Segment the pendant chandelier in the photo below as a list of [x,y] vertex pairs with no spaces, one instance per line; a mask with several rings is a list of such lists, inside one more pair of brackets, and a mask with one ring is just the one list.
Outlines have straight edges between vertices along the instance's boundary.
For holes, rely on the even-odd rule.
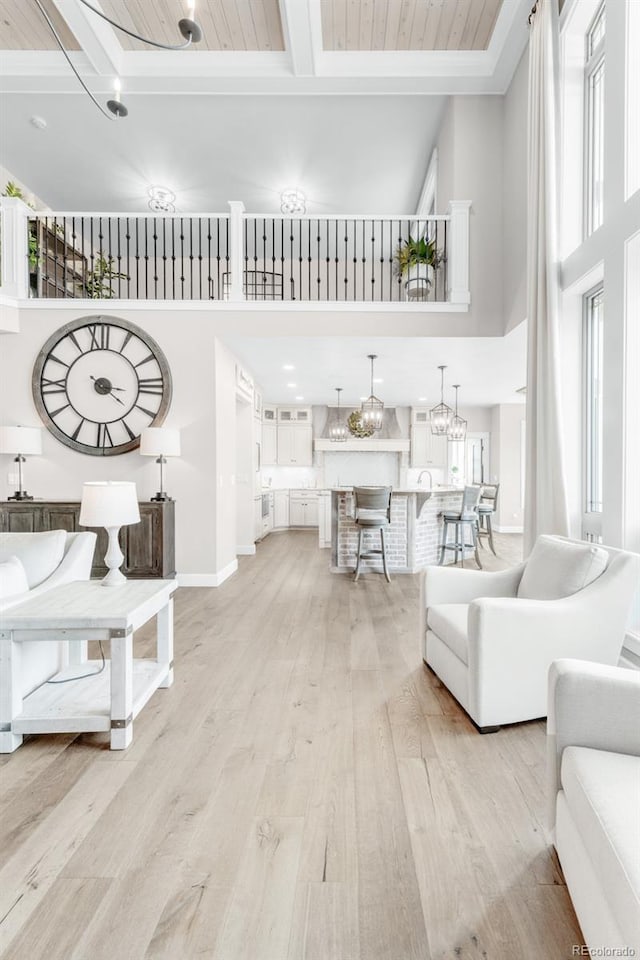
[[337,414],[337,419],[333,426],[330,428],[329,437],[331,442],[345,442],[348,438],[348,431],[346,425],[342,420],[341,414],[340,397],[343,388],[335,388],[338,395]]
[[374,395],[373,390],[374,364],[377,355],[368,355],[371,365],[371,393],[367,400],[362,403],[361,408],[363,425],[373,427],[374,430],[380,430],[382,425],[384,405],[382,401]]
[[447,365],[441,365],[437,368],[441,371],[441,399],[440,403],[430,410],[430,415],[431,431],[433,435],[445,436],[449,435],[451,423],[454,416],[454,412],[444,401],[443,395],[444,389],[444,371]]
[[[194,18],[195,0],[187,0],[188,15],[178,21],[178,28],[185,41],[178,44],[167,44],[144,37],[109,18],[106,14],[86,0],[79,0],[83,5],[106,21],[116,29],[139,41],[164,50],[183,50],[202,39],[202,30]],[[52,20],[40,0],[35,0],[36,4],[67,61],[80,84],[93,102],[107,119],[113,120],[126,117],[129,109],[122,102],[120,92],[120,82],[117,78],[114,85],[114,97],[106,102],[107,112],[85,83],[73,63]]]
[[464,441],[466,437],[467,427],[467,421],[458,415],[458,390],[460,385],[453,385],[456,392],[455,401],[455,414],[451,421],[448,434],[448,439],[451,441]]

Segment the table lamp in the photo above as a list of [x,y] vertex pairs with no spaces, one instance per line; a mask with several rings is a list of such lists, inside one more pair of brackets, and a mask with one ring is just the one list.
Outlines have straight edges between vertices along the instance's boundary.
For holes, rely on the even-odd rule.
[[160,502],[173,500],[164,490],[164,475],[163,471],[167,456],[180,456],[180,432],[176,429],[160,427],[150,427],[142,430],[140,446],[140,454],[144,456],[156,456],[156,461],[160,466],[160,489],[151,500]]
[[79,521],[80,525],[90,527],[105,527],[108,533],[109,541],[105,559],[108,572],[101,582],[105,586],[119,586],[127,581],[120,569],[124,557],[119,544],[119,530],[122,525],[131,525],[140,521],[140,517],[135,482],[106,481],[104,482],[84,482],[83,488]]
[[9,454],[16,454],[14,462],[18,463],[19,483],[19,488],[8,500],[26,501],[33,500],[33,496],[29,495],[23,487],[23,472],[22,465],[25,461],[25,455],[40,455],[42,451],[41,429],[36,427],[4,426],[0,428],[0,453]]

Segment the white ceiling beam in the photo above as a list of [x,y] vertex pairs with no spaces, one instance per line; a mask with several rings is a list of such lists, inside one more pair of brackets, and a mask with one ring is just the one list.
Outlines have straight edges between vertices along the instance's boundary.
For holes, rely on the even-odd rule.
[[315,76],[318,58],[322,50],[322,36],[320,6],[319,0],[279,0],[285,47],[290,56],[292,73],[296,76]]
[[77,0],[54,0],[55,5],[75,36],[96,73],[100,76],[122,75],[123,70],[124,50],[116,38],[113,28]]

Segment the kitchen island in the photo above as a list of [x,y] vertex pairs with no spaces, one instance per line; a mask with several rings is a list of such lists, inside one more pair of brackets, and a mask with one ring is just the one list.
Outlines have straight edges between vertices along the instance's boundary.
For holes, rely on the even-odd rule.
[[[427,566],[438,562],[443,524],[440,516],[444,510],[460,510],[463,492],[460,488],[442,486],[429,490],[422,488],[393,489],[391,500],[391,523],[385,534],[388,566],[391,573],[415,573]],[[334,488],[331,492],[331,571],[339,573],[351,572],[355,569],[359,529],[354,520],[354,497],[352,488]],[[379,547],[379,531],[365,531],[366,546]],[[378,569],[380,565],[379,561],[363,561],[361,570]]]

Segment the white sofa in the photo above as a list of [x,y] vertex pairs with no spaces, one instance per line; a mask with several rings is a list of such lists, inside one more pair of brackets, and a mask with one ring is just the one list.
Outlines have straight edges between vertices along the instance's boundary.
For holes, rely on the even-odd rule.
[[[73,581],[89,580],[97,536],[91,531],[71,533],[61,530],[36,533],[0,533],[0,622],[2,612],[29,597],[53,590],[60,585]],[[54,675],[63,664],[67,647],[66,643],[29,642],[22,643],[21,673],[22,679],[22,696],[26,695]],[[16,557],[19,563],[11,562]]]
[[549,675],[548,759],[550,816],[555,845],[573,903],[587,946],[594,952],[605,947],[613,951],[606,955],[640,957],[640,672],[567,659],[552,664]]
[[508,570],[494,573],[434,566],[427,567],[422,577],[420,638],[424,662],[435,672],[483,733],[496,730],[500,725],[543,717],[547,715],[547,677],[552,660],[569,657],[617,665],[624,639],[627,619],[638,580],[640,557],[623,551],[559,537],[543,536],[538,538],[528,561]]

